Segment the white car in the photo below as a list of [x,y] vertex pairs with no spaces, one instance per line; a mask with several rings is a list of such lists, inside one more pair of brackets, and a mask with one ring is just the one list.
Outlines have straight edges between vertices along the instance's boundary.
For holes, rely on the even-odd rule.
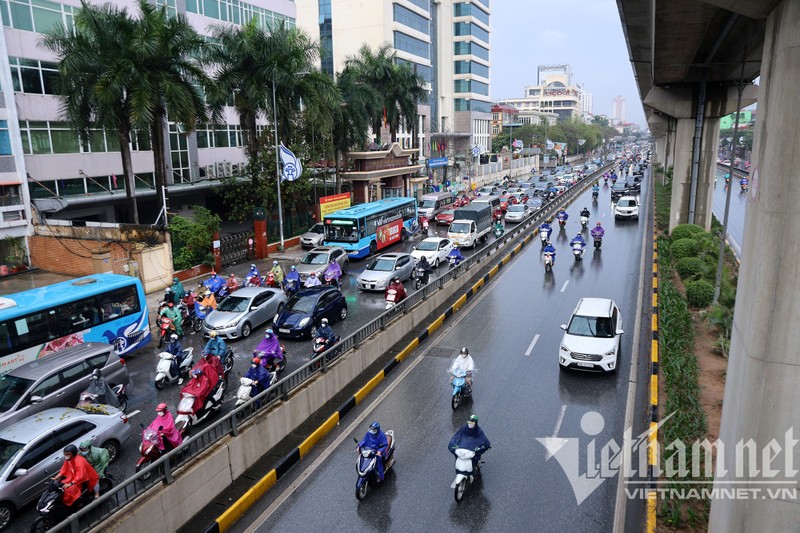
[[492,193],[493,187],[489,186],[485,186],[480,188],[476,191],[476,196],[490,196]]
[[569,324],[560,325],[565,331],[559,349],[559,364],[561,369],[572,369],[616,373],[621,344],[622,326],[621,312],[613,300],[604,298],[582,298],[573,312]]
[[639,203],[636,197],[630,196],[622,196],[617,202],[614,208],[614,213],[615,219],[624,219],[633,218],[638,220],[639,216]]
[[588,173],[592,173],[597,171],[598,169],[597,165],[593,164],[589,164],[586,169],[587,174]]
[[430,265],[435,268],[441,263],[446,263],[448,255],[453,248],[453,244],[449,239],[438,237],[431,237],[423,240],[411,251],[411,255],[417,262],[421,257],[425,256]]
[[530,212],[529,207],[527,204],[518,203],[518,204],[509,205],[505,215],[505,222],[511,222],[518,223],[522,221]]

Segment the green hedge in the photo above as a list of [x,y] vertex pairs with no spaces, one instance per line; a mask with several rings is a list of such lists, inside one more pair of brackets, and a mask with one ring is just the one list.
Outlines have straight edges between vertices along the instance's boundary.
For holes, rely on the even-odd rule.
[[686,296],[689,306],[696,308],[704,308],[712,303],[714,294],[714,285],[706,280],[688,281],[685,286],[686,292]]
[[696,257],[699,250],[699,244],[695,239],[689,238],[681,238],[683,239],[673,240],[670,245],[672,256],[676,259],[681,259],[687,257]]
[[682,279],[695,278],[704,274],[706,270],[704,261],[696,257],[684,257],[677,261],[675,265],[675,268],[681,278]]
[[685,238],[693,238],[700,233],[704,233],[704,230],[701,226],[693,224],[683,224],[676,226],[670,234],[670,237],[673,242]]

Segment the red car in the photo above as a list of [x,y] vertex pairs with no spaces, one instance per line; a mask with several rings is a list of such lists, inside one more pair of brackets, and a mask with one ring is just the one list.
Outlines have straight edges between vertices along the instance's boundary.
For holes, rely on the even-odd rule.
[[449,225],[453,221],[454,217],[454,209],[444,209],[435,215],[435,223],[438,225]]
[[503,212],[506,211],[509,204],[515,204],[519,203],[517,197],[510,195],[501,195],[500,198],[500,207]]

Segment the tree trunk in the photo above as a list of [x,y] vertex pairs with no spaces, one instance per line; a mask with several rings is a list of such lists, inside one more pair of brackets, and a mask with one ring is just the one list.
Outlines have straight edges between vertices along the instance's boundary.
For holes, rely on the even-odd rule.
[[119,129],[119,138],[121,153],[123,173],[123,177],[126,189],[126,194],[128,201],[128,208],[132,216],[133,223],[138,225],[140,223],[139,218],[137,201],[135,191],[135,181],[132,164],[130,144],[130,131],[127,124]]
[[340,164],[340,153],[338,149],[334,151],[335,162],[334,160],[335,168],[335,193],[340,195],[341,191],[341,187]]
[[[158,205],[160,210],[164,205],[166,192],[165,188],[167,183],[166,174],[165,148],[164,135],[164,125],[165,113],[162,111],[157,112],[151,127],[151,131],[154,159],[154,174]],[[164,218],[161,222],[166,225],[168,222],[164,212]]]

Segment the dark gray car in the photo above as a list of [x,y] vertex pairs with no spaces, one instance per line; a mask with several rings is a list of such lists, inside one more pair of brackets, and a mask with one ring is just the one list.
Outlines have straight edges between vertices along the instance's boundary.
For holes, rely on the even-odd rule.
[[45,356],[16,368],[0,378],[0,428],[6,427],[13,423],[53,407],[73,407],[78,404],[80,393],[87,389],[92,371],[100,368],[108,385],[128,384],[129,380],[127,369],[111,345],[100,343],[83,343]]

